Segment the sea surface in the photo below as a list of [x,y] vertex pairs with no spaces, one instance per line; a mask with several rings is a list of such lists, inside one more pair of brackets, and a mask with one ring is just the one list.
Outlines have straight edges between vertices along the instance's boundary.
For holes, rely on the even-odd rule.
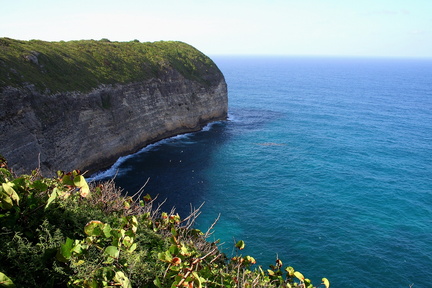
[[243,239],[247,245],[242,255],[252,255],[265,270],[278,258],[301,272],[317,286],[325,276],[329,279],[332,287],[417,287],[432,287],[432,60],[413,59],[287,57],[250,57],[216,56],[212,58],[225,75],[229,91],[229,120],[209,124],[203,131],[170,138],[149,146],[136,154],[121,158],[112,168],[97,175],[95,179],[115,178],[116,183],[132,194],[139,190],[148,179],[145,192],[166,201],[163,207],[168,212],[173,205],[183,217],[204,203],[196,226],[204,231],[220,216],[210,240],[220,239],[227,254],[231,255],[234,242]]

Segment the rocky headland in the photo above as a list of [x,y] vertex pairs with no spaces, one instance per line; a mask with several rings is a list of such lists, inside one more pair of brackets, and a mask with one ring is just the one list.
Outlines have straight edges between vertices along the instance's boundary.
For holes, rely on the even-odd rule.
[[126,42],[94,41],[49,42],[39,41],[20,41],[2,37],[0,41],[0,152],[8,161],[10,167],[18,174],[26,173],[38,167],[48,176],[59,170],[69,171],[75,169],[92,172],[108,167],[120,156],[132,153],[153,142],[175,135],[199,130],[209,122],[226,119],[228,107],[227,86],[223,75],[213,61],[191,46],[181,42],[167,42],[141,43],[137,41]]

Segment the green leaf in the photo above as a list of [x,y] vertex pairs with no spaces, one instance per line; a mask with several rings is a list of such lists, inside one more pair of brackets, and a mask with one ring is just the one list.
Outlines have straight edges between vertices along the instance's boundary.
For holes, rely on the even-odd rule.
[[78,187],[82,187],[86,185],[87,185],[87,183],[85,179],[82,175],[78,175],[74,177],[73,181],[75,186]]
[[120,253],[119,249],[115,246],[107,246],[104,251],[104,255],[108,256],[107,261],[108,263],[112,263],[115,260],[119,258],[119,253]]
[[137,246],[137,244],[135,243],[133,244],[129,247],[128,252],[132,253],[132,252],[136,250]]
[[274,276],[275,274],[275,272],[273,270],[267,269],[267,274],[268,272],[269,276]]
[[13,203],[11,197],[6,194],[1,186],[0,189],[0,208],[5,209],[3,210],[8,210],[12,208],[13,207]]
[[181,276],[183,275],[177,275],[176,277],[175,275],[174,281],[171,286],[172,287],[178,287],[179,282],[181,281],[183,277]]
[[121,287],[126,288],[132,288],[131,282],[130,281],[128,277],[121,271],[117,271],[115,274],[114,278],[113,280],[117,283],[121,284]]
[[243,250],[245,247],[245,242],[242,240],[241,240],[237,242],[235,246],[237,248],[240,250]]
[[171,233],[174,237],[178,236],[178,233],[176,229],[175,228],[171,228]]
[[9,171],[5,168],[0,168],[0,175],[4,177],[5,178],[10,178],[11,176],[11,172]]
[[286,267],[285,270],[291,278],[293,275],[294,277],[294,273],[295,271],[293,267],[289,266],[290,267]]
[[48,189],[48,185],[47,185],[43,182],[40,180],[35,180],[32,184],[33,188],[39,191],[39,192],[43,192],[47,190]]
[[87,197],[90,192],[90,190],[88,185],[85,179],[82,175],[77,175],[76,177],[75,175],[73,182],[76,187],[80,188],[80,195],[83,197]]
[[15,286],[12,280],[3,273],[0,272],[0,286],[7,287],[15,287]]
[[71,176],[66,174],[67,175],[64,175],[62,179],[62,183],[65,185],[72,186],[74,186],[74,182],[71,178]]
[[72,254],[72,251],[74,242],[72,239],[68,238],[67,238],[65,243],[61,245],[60,249],[57,254],[57,259],[62,262],[67,262],[70,258]]
[[19,197],[15,190],[13,188],[14,184],[11,182],[5,182],[7,183],[2,183],[2,187],[5,193],[7,193],[7,195],[19,205]]
[[103,231],[104,225],[101,221],[94,220],[89,222],[88,222],[84,228],[84,231],[86,235],[91,236],[98,236],[102,235]]
[[131,225],[131,230],[135,233],[137,232],[138,226],[138,221],[136,217],[134,216],[129,216],[130,218],[129,217],[129,222]]
[[202,286],[202,282],[205,282],[205,279],[199,276],[197,272],[193,271],[192,274],[193,277],[195,281],[193,282],[196,283],[198,288],[201,288]]
[[58,189],[56,188],[54,188],[49,198],[45,207],[46,210],[50,204],[57,198],[58,194],[57,190],[58,192]]
[[107,238],[111,237],[111,233],[112,229],[110,225],[109,224],[105,224],[103,227],[103,233],[105,237],[106,238]]
[[121,245],[120,241],[123,235],[122,234],[119,230],[115,229],[112,229],[110,232],[112,239],[112,244],[113,246],[117,246]]
[[129,248],[133,243],[133,238],[132,238],[129,236],[125,236],[122,241],[123,246],[126,246],[124,247]]
[[173,246],[172,244],[167,252],[171,253],[171,255],[175,255],[179,253],[180,251],[178,245],[177,247],[177,243],[176,245],[175,242]]
[[157,276],[156,278],[153,282],[154,285],[159,288],[162,288],[162,284],[159,278]]
[[16,178],[11,181],[14,185],[16,187],[18,187],[22,189],[26,189],[29,184],[32,185],[32,183],[27,179],[23,177],[19,177],[21,178]]
[[[109,267],[103,267],[98,270],[99,277],[103,279],[103,282],[111,281],[115,276],[115,271],[113,266]],[[108,285],[109,284],[104,284],[106,285],[101,287],[107,287]],[[102,286],[96,285],[96,287],[100,287]]]
[[166,252],[162,252],[158,253],[158,259],[162,261],[170,263],[172,260],[173,259],[171,253],[168,251],[164,251]]
[[71,252],[75,253],[80,254],[82,253],[83,247],[80,242],[79,240],[75,240],[75,242],[73,248],[72,247]]
[[185,245],[181,245],[180,250],[180,254],[184,256],[190,256],[192,254],[190,250]]
[[321,284],[324,284],[326,288],[329,288],[330,287],[330,283],[328,279],[326,278],[322,278],[322,282],[324,282]]
[[143,197],[143,198],[145,202],[150,202],[152,199],[152,197],[148,194]]
[[294,271],[294,276],[300,280],[300,281],[304,281],[305,278],[304,278],[303,274],[297,271],[295,273]]
[[256,259],[254,257],[250,256],[245,256],[244,258],[248,263],[252,264],[256,264]]
[[204,235],[204,234],[201,230],[197,229],[191,229],[190,232],[193,236],[197,236]]

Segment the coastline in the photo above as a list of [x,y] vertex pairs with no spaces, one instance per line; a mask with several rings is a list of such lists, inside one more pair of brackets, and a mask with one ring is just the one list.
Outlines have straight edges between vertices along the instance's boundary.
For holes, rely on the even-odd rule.
[[[226,118],[228,107],[228,91],[224,76],[212,60],[191,46],[181,42],[129,43],[94,41],[80,41],[60,43],[3,39],[6,48],[1,51],[0,58],[6,55],[10,61],[0,66],[0,75],[6,75],[0,85],[0,107],[9,107],[0,111],[0,152],[7,159],[16,174],[25,174],[38,167],[45,176],[55,175],[58,170],[71,171],[76,169],[92,173],[111,166],[120,156],[136,152],[147,145],[168,137],[199,130],[209,122]],[[13,70],[21,77],[11,77]],[[27,54],[31,51],[31,57],[19,57]],[[88,50],[77,49],[84,45]],[[109,63],[103,59],[111,59]]]
[[85,172],[91,175],[85,178],[90,182],[105,180],[109,178],[113,178],[117,173],[120,165],[122,165],[125,161],[142,153],[148,151],[154,147],[161,145],[173,139],[177,139],[180,137],[186,137],[191,134],[198,132],[207,131],[213,125],[220,122],[228,121],[230,119],[228,117],[216,119],[203,124],[197,129],[175,134],[163,138],[149,143],[134,152],[119,157],[109,165],[95,171],[89,170]]

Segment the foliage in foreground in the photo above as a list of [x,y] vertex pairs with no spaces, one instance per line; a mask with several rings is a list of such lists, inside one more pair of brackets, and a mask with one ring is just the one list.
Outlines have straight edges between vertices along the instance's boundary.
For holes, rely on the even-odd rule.
[[[280,258],[268,269],[264,270],[260,267],[252,268],[256,261],[253,257],[239,254],[246,244],[241,240],[236,245],[237,255],[229,259],[219,251],[217,243],[206,241],[210,231],[205,234],[192,227],[198,213],[193,212],[186,219],[182,219],[172,211],[168,213],[153,209],[153,202],[149,195],[142,197],[142,191],[131,197],[123,197],[120,190],[111,182],[89,186],[78,170],[68,173],[59,172],[56,178],[43,178],[36,169],[31,175],[15,176],[8,168],[5,160],[0,157],[0,225],[1,229],[0,262],[0,287],[305,287],[315,287],[299,272],[290,267],[284,267]],[[322,288],[331,286],[327,279],[323,278]]]

